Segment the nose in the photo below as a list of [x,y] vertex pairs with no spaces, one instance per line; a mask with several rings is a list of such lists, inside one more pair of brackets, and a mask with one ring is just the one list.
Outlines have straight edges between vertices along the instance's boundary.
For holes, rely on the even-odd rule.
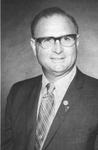
[[53,51],[58,54],[62,53],[63,49],[61,44],[59,40],[56,40],[54,44]]

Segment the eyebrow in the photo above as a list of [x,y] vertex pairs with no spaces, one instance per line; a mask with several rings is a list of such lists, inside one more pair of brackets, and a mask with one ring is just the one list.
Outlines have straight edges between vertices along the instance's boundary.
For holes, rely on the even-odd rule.
[[44,37],[34,38],[36,40],[43,40],[48,38],[52,38],[56,39],[69,36],[77,38],[76,37],[77,34],[66,34],[68,35],[63,35],[58,37],[48,36]]

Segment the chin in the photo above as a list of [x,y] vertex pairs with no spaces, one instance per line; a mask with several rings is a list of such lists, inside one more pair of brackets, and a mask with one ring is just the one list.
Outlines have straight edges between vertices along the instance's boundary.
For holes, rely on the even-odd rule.
[[56,65],[56,67],[55,65],[53,69],[54,71],[59,73],[60,72],[64,72],[67,68],[62,65]]
[[58,70],[55,69],[51,71],[56,75],[61,75],[65,73],[66,73],[67,70],[60,69]]

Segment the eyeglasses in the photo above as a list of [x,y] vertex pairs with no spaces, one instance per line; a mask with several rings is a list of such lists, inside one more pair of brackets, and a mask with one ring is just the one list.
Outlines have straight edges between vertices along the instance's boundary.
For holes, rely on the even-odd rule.
[[66,35],[58,37],[47,37],[35,38],[35,41],[40,44],[42,48],[46,48],[53,47],[57,39],[58,40],[59,40],[62,46],[67,47],[72,47],[70,46],[74,45],[75,42],[77,37],[77,34],[69,34],[67,35]]

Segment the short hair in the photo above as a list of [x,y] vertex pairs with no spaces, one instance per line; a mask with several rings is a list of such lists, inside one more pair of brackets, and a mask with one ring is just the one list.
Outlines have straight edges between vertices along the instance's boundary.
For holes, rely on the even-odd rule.
[[79,31],[77,30],[79,30],[78,27],[78,26],[74,18],[70,15],[65,12],[65,11],[58,7],[49,7],[51,8],[47,8],[43,10],[38,14],[37,14],[31,23],[31,33],[33,38],[34,38],[35,32],[35,28],[37,24],[41,18],[45,18],[50,17],[56,14],[68,17],[70,19],[74,26],[76,30],[77,34],[78,34]]

